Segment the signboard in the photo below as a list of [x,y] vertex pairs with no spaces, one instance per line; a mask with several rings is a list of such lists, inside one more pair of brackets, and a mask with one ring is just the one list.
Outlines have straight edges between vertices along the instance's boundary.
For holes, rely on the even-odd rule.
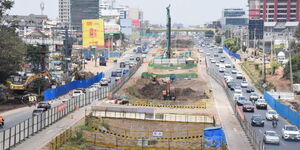
[[133,19],[132,22],[133,27],[139,28],[140,26],[140,20],[136,19]]
[[260,10],[258,9],[250,9],[249,12],[249,19],[255,19],[256,17],[256,19],[260,17]]
[[118,10],[108,9],[102,9],[101,12],[101,16],[120,16],[120,12]]
[[105,23],[105,28],[104,26],[105,34],[119,34],[120,32],[120,25],[116,24],[109,23]]
[[96,20],[82,20],[82,30],[83,46],[104,46],[104,24],[102,19],[98,19]]
[[155,137],[163,137],[163,132],[161,131],[153,131],[152,136]]
[[120,19],[121,32],[126,35],[131,35],[132,33],[132,19]]

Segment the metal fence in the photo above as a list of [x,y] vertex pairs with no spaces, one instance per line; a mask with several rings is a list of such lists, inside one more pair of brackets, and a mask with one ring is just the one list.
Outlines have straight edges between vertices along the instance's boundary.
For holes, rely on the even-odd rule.
[[87,92],[86,94],[71,98],[63,102],[59,105],[48,110],[38,115],[33,116],[30,118],[22,122],[17,124],[14,126],[0,132],[0,150],[5,150],[9,149],[22,141],[23,141],[56,122],[64,117],[68,114],[80,108],[90,104],[94,101],[107,97],[109,93],[114,93],[123,86],[138,69],[142,63],[142,59],[136,66],[131,69],[129,73],[123,75],[119,81],[111,85],[97,90],[92,92]]
[[264,143],[260,140],[259,139],[257,134],[253,128],[251,127],[250,123],[246,118],[245,120],[245,116],[243,112],[236,104],[232,93],[228,87],[227,86],[225,81],[223,77],[221,77],[219,73],[212,69],[212,67],[210,67],[210,63],[205,58],[205,62],[207,66],[207,71],[210,76],[223,87],[226,93],[233,110],[234,110],[236,116],[246,134],[252,145],[255,150],[266,150],[266,147]]
[[181,58],[164,59],[158,58],[160,59],[153,59],[153,62],[151,63],[156,64],[186,64],[186,59],[184,58],[179,59]]

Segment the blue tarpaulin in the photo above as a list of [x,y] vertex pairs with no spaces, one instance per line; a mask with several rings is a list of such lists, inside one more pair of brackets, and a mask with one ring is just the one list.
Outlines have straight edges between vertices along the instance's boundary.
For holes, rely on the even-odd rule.
[[49,89],[45,91],[44,92],[44,101],[48,101],[59,97],[67,93],[72,90],[79,88],[86,88],[101,80],[103,76],[103,73],[101,73],[89,79],[83,80],[81,80],[73,81],[65,85],[63,85],[53,89]]
[[234,53],[225,47],[223,47],[223,50],[231,56],[236,58],[237,59],[241,59],[240,55],[235,53]]
[[122,52],[102,52],[102,56],[105,57],[121,57],[122,56]]
[[278,114],[285,118],[294,125],[296,125],[299,129],[300,127],[300,113],[297,112],[293,110],[286,105],[283,104],[270,95],[269,93],[265,91],[264,93],[264,97],[265,99],[272,108],[277,111]]
[[217,148],[222,146],[222,144],[226,144],[226,138],[223,130],[222,127],[208,127],[210,128],[206,128],[205,127],[204,132],[205,148]]

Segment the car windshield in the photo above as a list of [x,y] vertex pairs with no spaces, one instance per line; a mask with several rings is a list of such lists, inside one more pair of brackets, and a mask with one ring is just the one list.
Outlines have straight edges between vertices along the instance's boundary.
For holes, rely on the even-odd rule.
[[38,109],[37,109],[32,112],[34,113],[40,113],[44,110]]
[[79,91],[74,91],[74,93],[82,93]]
[[245,102],[244,105],[252,105],[252,103],[250,102]]
[[265,100],[259,100],[256,102],[261,103],[266,103]]
[[239,100],[243,101],[241,100],[246,100],[246,98],[244,97],[239,97]]
[[293,126],[288,126],[287,125],[286,130],[291,131],[298,131],[297,127]]
[[272,114],[278,114],[274,111],[270,111],[267,113]]
[[279,136],[274,132],[266,132],[266,135],[271,136]]

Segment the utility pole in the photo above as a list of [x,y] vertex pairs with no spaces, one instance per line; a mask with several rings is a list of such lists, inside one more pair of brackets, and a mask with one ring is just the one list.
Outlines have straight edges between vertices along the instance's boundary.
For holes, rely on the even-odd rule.
[[263,36],[263,82],[265,85],[266,81],[266,69],[265,56],[265,41]]
[[292,63],[292,56],[291,58],[292,53],[291,55],[292,51],[290,47],[289,49],[289,35],[290,35],[288,30],[287,41],[287,48],[289,52],[289,60],[290,74],[291,89],[294,93],[293,86],[293,82],[294,84],[293,80],[293,76]]
[[241,35],[240,40],[241,38],[240,43],[240,47],[243,52],[243,28],[241,26]]

